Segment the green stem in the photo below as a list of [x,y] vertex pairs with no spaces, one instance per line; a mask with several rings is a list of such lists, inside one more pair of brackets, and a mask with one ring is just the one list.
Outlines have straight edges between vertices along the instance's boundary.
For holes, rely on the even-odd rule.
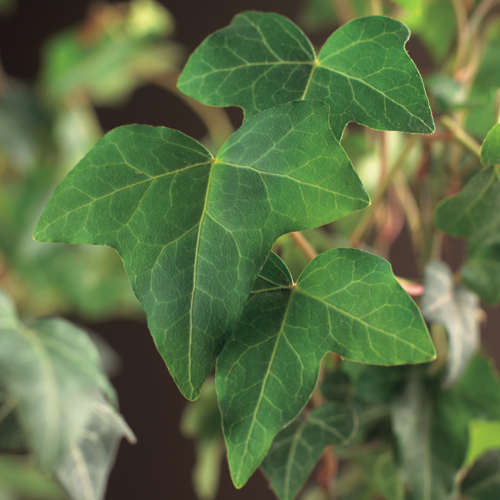
[[397,158],[387,176],[382,180],[378,190],[373,199],[371,206],[364,212],[363,216],[351,234],[349,241],[349,245],[354,248],[360,247],[359,246],[372,223],[378,206],[383,199],[395,176],[402,167],[406,158],[414,143],[414,139],[410,137],[407,142],[407,143]]
[[448,116],[443,116],[441,119],[441,123],[446,129],[452,133],[456,141],[460,144],[467,150],[473,154],[479,159],[481,158],[481,148],[477,141],[472,137],[456,122],[452,118]]

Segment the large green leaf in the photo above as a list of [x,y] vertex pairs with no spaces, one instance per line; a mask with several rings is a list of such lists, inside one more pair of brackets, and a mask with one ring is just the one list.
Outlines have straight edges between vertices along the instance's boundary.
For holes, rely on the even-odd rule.
[[362,362],[386,365],[423,362],[433,359],[435,351],[422,318],[415,304],[395,280],[387,261],[357,249],[334,249],[321,254],[306,267],[297,284],[293,284],[285,265],[278,257],[272,254],[256,282],[239,323],[220,355],[217,363],[216,382],[232,477],[237,488],[243,485],[263,459],[277,432],[297,416],[310,398],[318,379],[321,361],[326,353],[333,351],[346,358]]
[[79,440],[71,448],[70,452],[56,470],[56,475],[61,484],[73,500],[104,500],[105,493],[108,476],[114,463],[121,438],[125,437],[132,443],[136,442],[135,436],[121,416],[107,401],[99,397],[91,405],[91,415]]
[[500,242],[500,126],[498,123],[488,134],[483,143],[481,150],[481,162],[486,166],[470,180],[461,192],[442,201],[437,207],[435,213],[435,220],[438,227],[451,235],[465,237],[478,241],[485,245],[490,245]]
[[465,371],[470,360],[478,350],[480,343],[480,333],[478,317],[479,300],[477,296],[466,289],[461,285],[455,286],[453,274],[450,268],[445,263],[438,261],[432,261],[426,266],[424,282],[425,292],[421,300],[421,307],[422,313],[427,320],[443,325],[448,333],[447,371],[444,382],[445,387],[451,386]]
[[317,101],[304,101],[282,105],[262,113],[246,123],[225,143],[215,159],[196,141],[175,130],[134,125],[116,129],[103,138],[67,177],[51,198],[35,230],[35,238],[41,241],[100,244],[114,247],[121,256],[135,292],[147,314],[149,326],[157,346],[180,389],[187,398],[196,398],[229,332],[237,321],[256,275],[262,267],[274,241],[283,233],[320,226],[368,205],[368,198],[349,160],[329,128],[327,106]]
[[315,464],[320,457],[325,446],[333,444],[338,445],[346,442],[351,438],[356,428],[356,416],[349,405],[338,403],[328,403],[310,412],[305,411],[287,427],[276,436],[268,453],[262,464],[263,469],[269,480],[275,493],[280,500],[293,500],[299,490],[303,486]]
[[396,130],[419,133],[430,133],[434,131],[434,124],[421,78],[415,66],[407,54],[404,47],[409,35],[408,29],[398,21],[389,18],[376,16],[357,19],[346,24],[330,36],[317,56],[307,37],[287,18],[271,13],[246,12],[235,17],[230,26],[208,37],[191,56],[179,79],[178,86],[183,93],[206,104],[220,106],[241,106],[247,119],[259,112],[285,102],[301,99],[321,99],[331,107],[330,121],[333,133],[340,138],[347,123],[354,121],[379,130]]
[[485,454],[476,462],[462,482],[460,489],[461,491],[461,499],[466,500],[491,500],[500,498],[500,450],[492,450]]
[[92,402],[102,390],[111,398],[116,397],[101,367],[98,352],[86,333],[64,320],[52,319],[37,321],[25,326],[17,318],[5,295],[0,291],[0,376],[0,382],[9,396],[17,399],[16,416],[25,435],[29,446],[35,454],[42,470],[53,470],[64,458],[72,447],[80,438],[90,415]]
[[393,404],[393,427],[397,442],[400,467],[404,481],[411,492],[409,500],[442,500],[448,497],[454,486],[456,475],[460,469],[466,456],[469,424],[473,418],[488,418],[497,419],[500,414],[500,383],[489,361],[477,355],[470,363],[466,371],[456,384],[446,391],[442,390],[439,380],[426,380],[417,374],[409,380],[405,393]]

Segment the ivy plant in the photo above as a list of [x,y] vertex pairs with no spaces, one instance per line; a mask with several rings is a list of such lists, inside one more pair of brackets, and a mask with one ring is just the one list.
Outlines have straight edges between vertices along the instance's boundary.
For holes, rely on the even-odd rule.
[[[475,75],[488,72],[488,56],[479,64],[465,48],[488,20],[489,3],[471,13],[457,12],[457,20],[468,23],[453,59],[453,73],[436,75],[429,83],[433,106],[443,114],[436,139],[433,115],[420,73],[405,49],[410,32],[402,22],[382,14],[400,12],[386,6],[370,16],[362,0],[350,10],[338,1],[338,19],[354,18],[336,30],[318,51],[295,23],[277,13],[243,12],[230,25],[209,36],[190,56],[176,84],[182,94],[206,106],[243,108],[244,122],[231,134],[210,133],[212,141],[198,141],[174,129],[131,124],[111,130],[92,147],[55,190],[33,230],[36,241],[111,246],[120,256],[134,292],[146,314],[153,340],[179,390],[190,402],[180,428],[197,442],[199,461],[195,470],[195,489],[201,499],[215,498],[221,453],[225,448],[234,487],[242,488],[260,465],[279,500],[295,499],[318,462],[315,484],[304,493],[309,498],[413,500],[491,499],[498,490],[500,381],[488,358],[479,352],[480,298],[495,304],[500,296],[500,220],[498,216],[500,125],[492,123],[481,147],[471,134],[478,130],[472,116]],[[1,303],[0,389],[16,404],[16,419],[0,419],[0,426],[12,425],[43,470],[53,472],[72,499],[103,499],[106,477],[120,436],[134,437],[117,412],[115,394],[100,369],[94,348],[78,329],[62,320],[46,320],[24,325],[14,315],[12,306]],[[395,276],[386,258],[406,219],[420,274],[415,282]],[[42,431],[33,413],[57,407],[48,393],[41,399],[24,378],[40,379],[51,373],[60,396],[58,418],[48,416]],[[443,42],[425,26],[435,9],[423,2],[399,2],[427,45]],[[442,260],[449,236],[466,239],[467,257],[457,274]],[[366,166],[376,137],[381,159],[375,176]],[[77,459],[103,464],[78,480]],[[65,406],[75,386],[82,395],[73,406]],[[442,37],[451,45],[454,23]],[[442,159],[443,142],[449,150],[449,162]],[[434,54],[436,61],[444,59],[442,48]],[[96,432],[104,446],[92,445]],[[309,2],[318,13],[322,2]],[[80,425],[64,424],[74,418]]]

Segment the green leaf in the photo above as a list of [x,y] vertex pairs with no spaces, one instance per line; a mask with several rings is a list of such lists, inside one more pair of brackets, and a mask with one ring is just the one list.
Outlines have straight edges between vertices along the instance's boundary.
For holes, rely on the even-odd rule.
[[13,499],[34,500],[62,500],[66,498],[62,491],[55,481],[37,471],[31,459],[18,456],[0,456],[0,497],[3,500]]
[[470,360],[478,350],[480,343],[480,333],[478,315],[479,301],[477,296],[460,285],[455,287],[453,274],[448,265],[439,261],[432,261],[426,266],[424,280],[425,291],[421,301],[421,307],[422,313],[427,320],[443,325],[448,333],[447,369],[445,378],[443,383],[444,387],[449,387],[459,379],[466,369]]
[[485,166],[490,165],[496,164],[500,164],[500,124],[497,124],[490,130],[485,139],[482,145],[481,150],[481,161]]
[[91,415],[78,442],[72,446],[70,452],[56,470],[56,475],[62,486],[70,496],[72,500],[104,500],[105,493],[108,476],[116,458],[119,443],[122,437],[126,437],[130,443],[135,443],[136,439],[133,433],[121,416],[107,401],[98,397],[91,405]]
[[485,167],[470,180],[460,193],[444,200],[438,204],[435,213],[435,220],[438,227],[451,235],[465,237],[478,241],[485,245],[489,245],[500,242],[500,124],[497,124],[488,134],[483,143],[481,150],[481,160]]
[[470,421],[475,418],[483,418],[498,419],[500,414],[500,382],[489,361],[479,355],[471,360],[465,374],[449,389],[443,392],[438,380],[426,380],[416,374],[410,379],[404,394],[393,404],[393,429],[396,436],[401,473],[406,484],[411,491],[410,500],[441,500],[448,497],[454,486],[456,474],[460,469],[467,453],[468,429]]
[[242,487],[264,457],[276,433],[297,416],[310,398],[318,379],[321,361],[325,354],[332,351],[346,358],[367,363],[386,364],[417,363],[432,360],[435,351],[417,307],[396,281],[387,262],[380,258],[357,249],[334,249],[321,254],[306,267],[297,284],[293,285],[288,271],[280,259],[272,254],[256,282],[239,323],[220,355],[217,364],[216,383],[228,453],[228,459],[233,481],[237,487]]
[[271,484],[275,493],[280,500],[292,500],[306,481],[311,471],[321,455],[325,446],[333,444],[337,445],[342,444],[349,440],[356,430],[356,417],[350,406],[339,403],[329,403],[310,412],[305,411],[281,432],[277,434],[267,455],[262,464],[263,469]]
[[339,140],[346,125],[351,121],[380,130],[395,130],[419,133],[433,133],[434,125],[421,77],[404,48],[410,32],[403,24],[390,18],[374,16],[353,20],[337,30],[326,42],[317,57],[309,40],[291,21],[279,15],[266,13],[246,12],[236,16],[230,26],[208,37],[191,56],[178,81],[178,88],[185,94],[206,104],[218,106],[241,106],[247,119],[259,112],[285,102],[301,99],[320,99],[331,107],[330,123],[334,134]]
[[115,398],[114,392],[101,368],[98,352],[86,333],[66,321],[59,319],[40,320],[25,326],[16,319],[13,310],[6,307],[7,301],[0,291],[0,309],[4,314],[0,319],[0,382],[9,396],[17,400],[16,415],[30,447],[35,454],[43,471],[53,470],[64,458],[75,443],[79,440],[90,414],[91,403],[102,390],[111,398]]
[[480,457],[487,452],[494,449],[500,449],[500,421],[488,421],[476,419],[469,422],[469,442],[467,454],[464,464],[464,466],[471,466]]
[[461,498],[464,500],[492,500],[500,497],[500,450],[493,450],[485,454],[476,462],[462,482],[461,487]]
[[382,451],[365,452],[361,453],[355,457],[356,463],[360,466],[367,477],[369,483],[374,488],[388,500],[404,500],[405,496],[404,491],[404,485],[401,479],[395,459],[394,454],[391,449],[380,450]]
[[496,245],[484,246],[480,244],[469,244],[468,251],[468,258],[461,269],[462,280],[467,287],[478,294],[484,300],[491,304],[496,304],[500,298],[500,245]]
[[283,233],[320,226],[368,205],[368,198],[349,160],[329,128],[327,106],[317,100],[284,105],[267,111],[246,122],[223,146],[215,159],[196,141],[174,130],[134,125],[116,129],[105,136],[75,168],[53,194],[35,230],[35,238],[41,241],[100,244],[114,247],[121,256],[135,292],[147,314],[149,327],[158,348],[181,391],[189,399],[196,398],[227,336],[239,317],[253,282],[277,238]]

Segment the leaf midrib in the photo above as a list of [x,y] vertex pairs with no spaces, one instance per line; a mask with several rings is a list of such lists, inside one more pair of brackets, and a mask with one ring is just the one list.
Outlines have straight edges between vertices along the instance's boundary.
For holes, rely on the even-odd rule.
[[240,479],[242,469],[244,465],[248,451],[248,447],[258,415],[264,396],[264,394],[278,348],[288,316],[291,303],[292,305],[294,288],[291,293],[288,302],[279,331],[275,338],[275,343],[271,357],[268,364],[268,368],[262,383],[261,391],[259,395],[257,404],[253,416],[250,428],[247,434],[247,438],[245,441],[245,448],[241,455],[240,464],[236,478]]

